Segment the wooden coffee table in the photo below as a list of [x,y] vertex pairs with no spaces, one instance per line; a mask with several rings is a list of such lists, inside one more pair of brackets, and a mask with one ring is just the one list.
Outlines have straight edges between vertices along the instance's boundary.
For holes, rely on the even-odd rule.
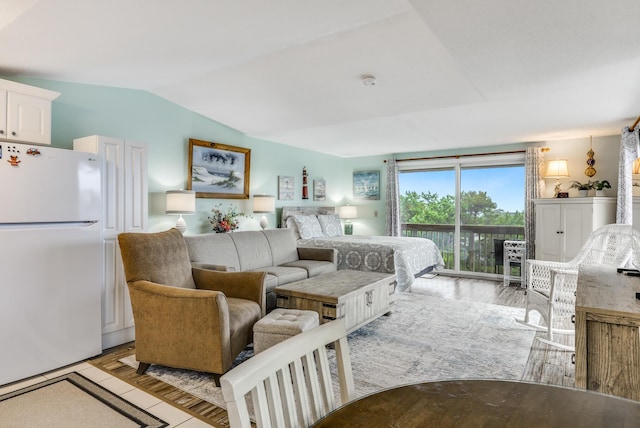
[[277,306],[281,308],[307,310],[312,310],[318,312],[321,324],[336,319],[343,319],[348,334],[382,315],[390,312],[395,302],[394,296],[396,283],[396,275],[383,273],[349,270],[338,270],[338,271],[275,287],[274,291],[277,297]]

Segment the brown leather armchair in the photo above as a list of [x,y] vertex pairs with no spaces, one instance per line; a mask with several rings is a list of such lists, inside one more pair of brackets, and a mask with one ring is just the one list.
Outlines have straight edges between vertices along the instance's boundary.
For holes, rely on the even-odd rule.
[[123,233],[118,236],[134,316],[136,340],[136,359],[140,362],[137,373],[144,373],[151,364],[208,372],[216,374],[215,383],[219,385],[219,376],[225,373],[239,354],[252,340],[253,326],[265,312],[264,272],[226,272],[192,268],[184,238],[175,228],[164,232],[152,233]]

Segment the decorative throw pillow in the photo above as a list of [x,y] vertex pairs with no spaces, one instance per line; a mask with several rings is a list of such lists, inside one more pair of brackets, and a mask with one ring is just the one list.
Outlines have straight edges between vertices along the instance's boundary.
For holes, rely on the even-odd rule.
[[298,231],[302,239],[308,239],[312,238],[323,237],[323,235],[321,227],[316,216],[310,215],[306,216],[300,215],[294,215],[294,220],[298,227]]
[[341,223],[339,215],[336,214],[332,215],[318,215],[317,217],[325,237],[331,237],[342,236],[343,232]]

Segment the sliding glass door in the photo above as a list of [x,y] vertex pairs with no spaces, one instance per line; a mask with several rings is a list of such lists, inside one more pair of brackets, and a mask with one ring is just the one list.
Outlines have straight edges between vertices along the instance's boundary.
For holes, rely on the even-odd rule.
[[399,174],[400,200],[402,231],[404,236],[420,236],[433,240],[439,248],[445,261],[445,269],[460,273],[472,273],[480,276],[502,274],[501,247],[505,239],[524,240],[524,156],[495,156],[484,158],[441,160],[416,164],[402,165]]
[[400,196],[401,227],[403,236],[419,236],[433,240],[440,250],[444,260],[446,269],[454,269],[458,262],[455,252],[456,198],[456,171],[454,168],[402,171],[398,174]]

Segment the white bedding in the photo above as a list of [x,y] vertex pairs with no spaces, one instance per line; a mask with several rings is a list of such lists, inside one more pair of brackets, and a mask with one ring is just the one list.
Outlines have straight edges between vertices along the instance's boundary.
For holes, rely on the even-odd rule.
[[338,237],[302,239],[298,240],[298,246],[305,247],[336,248],[338,252],[338,269],[348,269],[370,271],[396,274],[398,283],[397,290],[402,291],[408,289],[415,280],[416,275],[422,274],[434,269],[440,269],[445,266],[440,252],[433,241],[424,238],[377,236],[364,236],[346,235]]
[[[315,227],[304,226],[307,230],[303,234],[296,223],[308,223],[301,217],[329,217],[335,215],[335,207],[283,207],[282,218],[282,227],[293,228],[298,240],[298,246],[303,247],[336,248],[338,253],[338,269],[348,269],[397,274],[397,291],[403,291],[408,289],[418,276],[432,270],[444,268],[444,262],[439,250],[433,241],[425,238],[352,235],[342,235],[340,224],[338,219],[339,236],[333,236],[325,226],[319,224]],[[305,240],[299,237],[305,234],[311,234]]]

